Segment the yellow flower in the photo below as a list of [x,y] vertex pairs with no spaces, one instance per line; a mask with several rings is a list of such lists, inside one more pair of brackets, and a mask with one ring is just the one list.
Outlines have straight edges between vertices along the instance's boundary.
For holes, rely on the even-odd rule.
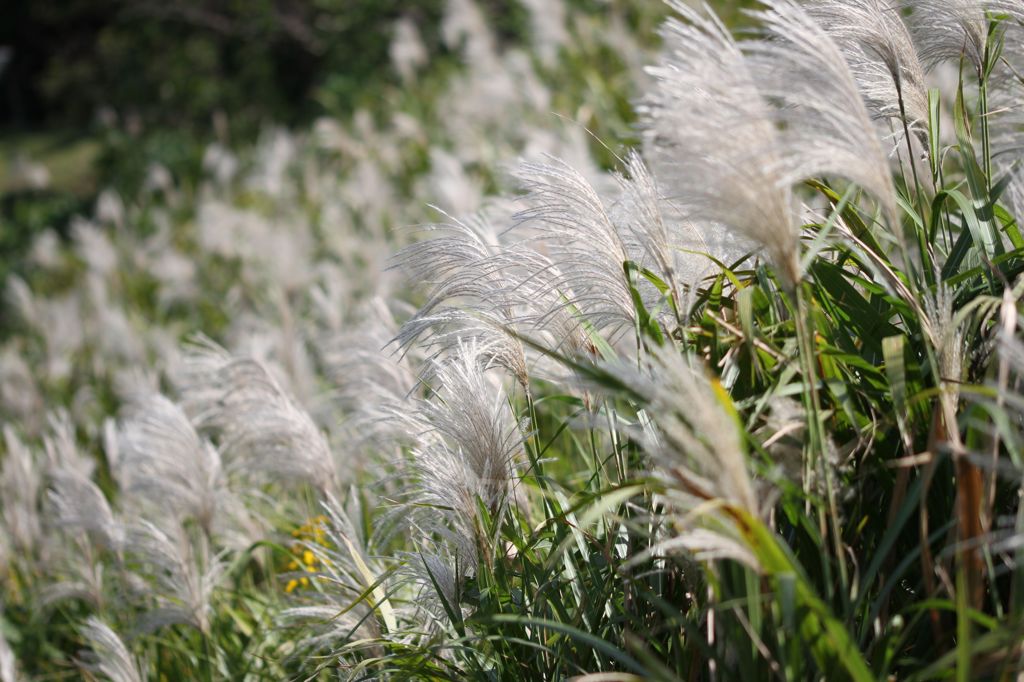
[[[312,575],[317,572],[317,567],[321,560],[317,556],[312,550],[308,549],[309,544],[314,542],[323,547],[330,547],[325,527],[328,522],[327,516],[320,516],[314,517],[290,533],[297,541],[290,544],[290,551],[293,557],[287,566],[289,571],[307,573]],[[304,588],[310,586],[310,576],[299,576],[288,581],[285,588],[285,593],[290,593],[300,588]]]

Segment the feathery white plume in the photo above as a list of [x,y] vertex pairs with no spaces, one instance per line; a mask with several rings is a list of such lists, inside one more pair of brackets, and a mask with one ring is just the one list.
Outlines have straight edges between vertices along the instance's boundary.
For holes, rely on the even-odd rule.
[[670,479],[688,481],[696,488],[757,515],[759,506],[748,468],[738,425],[723,403],[723,394],[716,391],[701,369],[690,365],[685,357],[672,346],[653,349],[646,364],[646,373],[635,375],[629,386],[644,398],[648,411],[661,431],[658,442],[649,442],[651,453]]
[[[10,545],[11,541],[6,532],[0,532],[0,579],[4,578],[9,574],[12,569],[11,562],[12,548]],[[3,529],[3,520],[0,516],[0,529]]]
[[445,630],[451,626],[448,609],[462,609],[460,593],[464,578],[475,570],[474,555],[467,557],[442,544],[401,555],[404,560],[401,571],[401,579],[413,587],[416,594],[408,619],[422,622],[428,631]]
[[454,352],[460,342],[473,340],[484,352],[480,359],[505,367],[524,387],[528,381],[527,359],[521,342],[509,332],[516,325],[517,307],[516,284],[509,274],[517,265],[511,252],[500,245],[487,222],[481,218],[469,220],[452,219],[449,223],[432,226],[431,231],[437,235],[404,248],[396,260],[408,274],[410,280],[425,289],[428,299],[412,318],[405,322],[395,339],[400,349],[407,349],[429,332],[433,335],[421,345],[436,355]]
[[36,547],[41,535],[41,522],[39,510],[40,495],[43,483],[43,469],[30,448],[22,442],[10,424],[4,424],[3,429],[4,442],[6,453],[0,464],[0,506],[5,533],[15,551],[28,554]]
[[898,227],[895,191],[892,184],[890,167],[855,80],[838,46],[806,10],[791,0],[763,0],[768,9],[751,13],[760,20],[766,34],[763,39],[748,41],[743,45],[762,96],[777,103],[775,115],[779,124],[782,182],[795,183],[810,177],[837,176],[853,181],[871,193],[881,206],[890,226]]
[[457,216],[466,216],[480,210],[484,195],[484,183],[480,178],[464,165],[464,161],[442,148],[434,146],[430,150],[430,172],[423,180],[418,190],[425,196],[430,197],[433,205],[444,207],[447,212]]
[[36,296],[24,280],[11,274],[7,279],[4,293],[11,306],[21,318],[42,340],[45,347],[45,377],[51,380],[66,378],[72,372],[72,359],[81,349],[85,341],[85,331],[80,294],[76,291],[48,298]]
[[92,479],[96,466],[95,459],[80,450],[77,443],[76,430],[70,414],[65,409],[61,408],[48,414],[47,419],[49,429],[43,438],[43,446],[49,471],[61,471],[72,472],[85,479]]
[[958,61],[964,55],[980,73],[983,64],[988,26],[983,3],[978,0],[904,0],[903,5],[911,10],[908,21],[923,62],[929,68],[944,60]]
[[95,218],[99,223],[111,225],[119,230],[123,228],[125,223],[125,205],[123,200],[117,191],[112,188],[107,188],[101,192],[96,202],[95,213]]
[[50,543],[47,549],[46,573],[51,581],[40,592],[40,605],[49,606],[65,600],[81,600],[95,608],[102,608],[105,602],[106,582],[104,578],[107,564],[103,560],[99,547],[88,536],[73,532],[63,532],[47,536]]
[[1008,173],[1012,173],[1012,178],[1002,197],[1002,202],[1020,222],[1024,217],[1024,117],[1024,0],[1007,0],[1007,4],[1016,4],[1018,13],[1012,28],[1007,28],[1000,60],[995,67],[989,81],[988,117],[990,128],[993,170],[993,182]]
[[594,357],[597,351],[591,335],[593,328],[588,326],[586,314],[571,301],[581,301],[571,288],[571,280],[549,256],[525,245],[514,245],[507,250],[506,258],[515,260],[517,264],[510,278],[517,307],[516,328],[522,333],[529,334],[537,340],[547,339],[552,350],[564,354],[581,357]]
[[[399,327],[386,301],[377,298],[367,304],[349,329],[343,333],[329,335],[319,343],[319,356],[327,377],[337,388],[338,401],[345,412],[345,424],[355,446],[377,445],[387,447],[404,440],[391,419],[388,406],[403,404],[417,386],[417,377],[413,368],[415,352],[408,352],[400,358],[383,350],[395,337]],[[368,457],[357,457],[353,459],[354,466],[362,466],[372,460],[367,452]]]
[[118,255],[114,244],[110,239],[106,230],[91,222],[77,217],[72,224],[72,239],[77,253],[90,269],[103,276],[110,275],[118,265]]
[[48,492],[48,498],[52,507],[53,520],[63,530],[70,533],[87,533],[91,541],[98,546],[116,552],[122,548],[124,540],[124,530],[121,523],[117,520],[104,494],[93,481],[72,470],[56,471],[51,474],[51,488]]
[[804,5],[808,11],[838,45],[847,61],[868,107],[874,117],[886,119],[904,119],[909,129],[925,132],[928,120],[928,95],[924,72],[909,31],[901,18],[899,8],[891,4],[889,0],[815,0]]
[[147,578],[155,588],[153,596],[157,601],[158,607],[142,616],[141,624],[142,630],[152,630],[171,624],[179,623],[192,625],[204,633],[209,632],[212,595],[227,567],[220,555],[213,555],[205,535],[199,534],[193,539],[180,524],[172,523],[165,530],[148,521],[142,520],[130,529],[128,549],[142,562],[138,574]]
[[23,355],[12,343],[0,348],[0,414],[11,418],[22,426],[27,433],[34,433],[39,428],[43,411],[43,398],[33,371]]
[[50,535],[46,568],[53,582],[43,589],[41,602],[47,604],[68,599],[81,599],[96,606],[103,605],[105,591],[103,550],[119,556],[125,544],[126,533],[123,525],[115,516],[104,494],[94,482],[75,470],[59,469],[50,473],[51,487],[47,495],[49,503],[49,520],[56,532]]
[[[381,635],[383,624],[392,636],[397,628],[394,612],[387,594],[388,581],[382,579],[384,571],[375,559],[369,556],[359,532],[337,500],[329,496],[322,504],[327,516],[323,524],[314,530],[314,539],[303,543],[303,554],[308,554],[307,569],[315,571],[311,577],[312,589],[301,591],[302,605],[286,609],[281,615],[282,619],[303,622],[316,633],[304,638],[299,646],[316,648],[354,638],[377,637]],[[379,619],[371,616],[371,611],[379,615]]]
[[[18,682],[21,678],[18,671],[17,660],[9,643],[2,633],[0,633],[0,682]],[[0,610],[0,616],[2,616],[2,610]]]
[[529,12],[531,28],[530,36],[541,60],[547,65],[551,65],[557,57],[559,50],[569,41],[569,33],[566,27],[566,6],[563,0],[523,0],[523,4]]
[[453,50],[463,49],[466,63],[483,62],[491,64],[495,54],[494,37],[480,8],[474,0],[447,0],[441,28],[442,38],[447,46]]
[[938,361],[941,381],[951,396],[952,405],[957,403],[966,351],[964,343],[963,326],[955,324],[954,311],[954,292],[945,284],[938,285],[935,292],[924,296],[924,314],[921,318],[922,328],[935,351]]
[[546,164],[524,163],[517,169],[517,177],[528,192],[529,207],[516,216],[535,232],[536,249],[549,257],[562,276],[562,280],[551,282],[568,305],[575,307],[598,329],[606,329],[613,335],[624,328],[633,328],[635,311],[623,267],[630,256],[598,193],[580,173],[560,160],[550,159]]
[[397,20],[393,26],[393,33],[389,47],[389,56],[393,67],[404,83],[412,82],[415,78],[417,71],[429,60],[429,53],[423,43],[414,21],[410,17],[406,16]]
[[700,369],[693,367],[675,346],[655,347],[644,360],[643,366],[607,365],[607,369],[641,399],[644,412],[657,427],[647,426],[643,434],[644,448],[652,458],[655,474],[665,482],[667,499],[673,507],[678,534],[659,549],[685,548],[703,558],[730,557],[756,566],[756,560],[745,546],[735,519],[723,506],[736,508],[756,518],[762,512],[747,462],[738,424],[723,401],[728,399],[716,390]]
[[259,361],[249,358],[236,358],[211,342],[191,345],[187,350],[180,378],[183,406],[200,428],[211,429],[219,435],[221,448],[229,468],[262,473],[277,478],[303,481],[322,490],[335,489],[338,483],[336,470],[327,440],[310,416]]
[[702,226],[713,245],[715,231],[725,230],[766,249],[784,281],[793,286],[800,278],[798,259],[799,234],[791,214],[792,199],[772,112],[759,90],[757,81],[740,49],[724,25],[710,12],[701,13],[675,0],[670,4],[686,22],[671,17],[662,27],[663,55],[659,65],[648,70],[657,81],[641,108],[645,120],[647,156],[663,185],[671,190],[667,198],[677,206],[685,219]]
[[91,672],[101,675],[113,682],[143,682],[146,678],[141,664],[130,652],[119,636],[105,623],[93,615],[81,626],[80,631],[89,643],[93,656],[83,662]]
[[[640,266],[654,271],[668,287],[668,294],[680,314],[687,290],[691,290],[703,277],[714,271],[714,264],[707,257],[683,251],[711,252],[701,233],[691,222],[677,220],[672,206],[664,201],[661,188],[639,154],[632,151],[625,159],[626,175],[618,177],[622,193],[618,200],[615,221],[633,259]],[[647,311],[658,310],[662,301],[659,292],[641,278],[638,284],[641,292],[650,294],[643,297]]]
[[1024,4],[1019,0],[984,0],[984,5],[987,10],[994,14],[1005,14],[1012,21],[1019,23],[1024,23]]
[[569,301],[575,298],[568,280],[554,261],[523,241],[505,243],[495,235],[489,221],[482,215],[430,227],[439,235],[403,249],[396,260],[408,273],[410,280],[425,289],[428,301],[404,325],[395,340],[405,349],[429,332],[434,335],[423,345],[436,356],[457,354],[460,341],[471,342],[482,351],[479,356],[484,363],[501,365],[525,387],[528,376],[527,354],[517,335],[524,332],[549,335],[562,352],[579,353],[588,350],[589,342],[580,314]]
[[478,504],[484,504],[492,515],[500,515],[508,502],[514,476],[521,456],[524,425],[517,422],[508,404],[506,394],[486,375],[487,367],[480,362],[481,349],[474,345],[461,345],[458,353],[436,368],[432,374],[435,385],[432,399],[419,401],[415,414],[404,415],[404,422],[410,436],[416,444],[412,449],[411,475],[415,480],[410,511],[423,510],[425,530],[438,532],[456,544],[461,556],[476,557],[476,549],[484,539]]
[[197,520],[208,533],[212,531],[220,500],[229,493],[225,490],[220,455],[211,443],[200,438],[182,409],[162,395],[139,396],[122,422],[118,435],[119,462],[116,470],[124,494],[151,504],[180,518],[188,517]]

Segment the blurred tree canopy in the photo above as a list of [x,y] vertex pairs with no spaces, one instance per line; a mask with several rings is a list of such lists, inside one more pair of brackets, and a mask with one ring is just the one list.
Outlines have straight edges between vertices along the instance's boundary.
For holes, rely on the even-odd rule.
[[45,125],[79,126],[88,124],[98,111],[108,110],[149,125],[207,126],[218,111],[229,114],[234,125],[270,120],[290,124],[313,113],[315,91],[330,78],[336,91],[339,73],[348,85],[349,104],[367,84],[392,77],[386,67],[393,22],[403,15],[415,22],[429,51],[434,54],[442,51],[437,30],[443,7],[442,0],[206,0],[11,0],[0,4],[0,45],[8,49],[8,64],[0,80],[0,125],[23,127]]
[[[253,138],[264,124],[298,126],[323,113],[344,118],[360,105],[374,107],[386,90],[401,84],[390,64],[389,51],[397,19],[412,21],[434,65],[449,63],[452,56],[440,37],[446,0],[8,0],[0,3],[0,147],[25,148],[25,133],[41,134],[50,150],[84,138],[99,142],[93,165],[79,173],[96,177],[82,186],[111,186],[128,194],[136,190],[151,162],[159,162],[179,177],[190,177],[197,170],[204,147],[213,135],[232,145]],[[479,3],[501,42],[523,40],[527,14],[516,0],[484,0]],[[0,217],[12,218],[9,211],[1,210]]]

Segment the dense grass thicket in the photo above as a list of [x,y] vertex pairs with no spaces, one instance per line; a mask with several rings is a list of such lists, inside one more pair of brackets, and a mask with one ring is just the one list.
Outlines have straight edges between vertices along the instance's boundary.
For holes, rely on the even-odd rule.
[[[139,679],[734,680],[1017,679],[1024,670],[1024,368],[1019,301],[1024,292],[1024,1],[1012,0],[764,0],[733,34],[712,10],[672,0],[657,56],[627,30],[622,16],[579,15],[557,3],[535,3],[531,50],[502,48],[473,0],[451,0],[443,29],[465,62],[423,110],[410,98],[382,119],[323,120],[304,136],[271,130],[246,154],[208,147],[201,182],[185,187],[154,165],[138,195],[104,194],[94,217],[75,221],[69,249],[51,232],[34,242],[29,269],[5,282],[12,318],[0,354],[0,408],[5,418],[0,475],[0,679]],[[391,51],[398,65],[413,42],[406,33]]]

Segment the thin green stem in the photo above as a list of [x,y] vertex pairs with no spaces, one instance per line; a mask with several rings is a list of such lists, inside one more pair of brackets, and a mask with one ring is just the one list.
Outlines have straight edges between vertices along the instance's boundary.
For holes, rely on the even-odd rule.
[[908,159],[911,169],[915,190],[915,197],[918,211],[923,225],[928,225],[928,222],[924,207],[922,192],[915,161],[913,148],[901,86],[898,80],[896,83],[900,113],[900,118],[903,128],[905,141],[908,153]]
[[[982,151],[986,190],[986,201],[991,195],[991,182],[992,175],[990,137],[988,114],[988,78],[984,72],[979,77],[979,116],[981,132]],[[988,55],[988,47],[985,49],[985,64],[987,69]]]
[[534,474],[534,478],[537,482],[540,489],[546,492],[548,488],[543,469],[540,436],[538,424],[536,405],[531,391],[527,386],[524,390],[530,424],[530,428],[532,432],[531,437],[527,444],[527,453],[531,460],[530,464]]
[[[817,375],[814,348],[814,327],[812,313],[805,299],[802,286],[798,283],[795,294],[797,337],[805,385],[804,398],[808,416],[808,451],[805,460],[805,476],[818,467],[826,484],[827,508],[818,507],[819,520],[824,534],[826,524],[822,516],[827,514],[829,528],[839,569],[839,576],[844,605],[849,599],[849,579],[843,549],[835,487],[830,466],[817,384]],[[831,584],[829,563],[825,562],[826,577]],[[805,478],[805,492],[809,483]]]
[[213,647],[211,642],[209,633],[205,631],[201,631],[201,637],[203,641],[204,654],[203,659],[204,663],[203,665],[204,675],[207,682],[212,682],[214,678],[213,671],[215,666],[213,658]]

